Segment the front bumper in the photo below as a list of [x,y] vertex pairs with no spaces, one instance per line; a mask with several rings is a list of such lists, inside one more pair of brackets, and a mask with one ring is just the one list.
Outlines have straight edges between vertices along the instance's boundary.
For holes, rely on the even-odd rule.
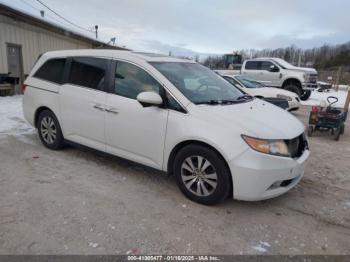
[[302,83],[302,88],[305,90],[313,90],[317,88],[318,87],[317,82],[306,82]]
[[280,157],[257,152],[249,148],[249,149],[233,160],[229,164],[233,180],[233,198],[238,200],[253,201],[262,200],[275,197],[285,193],[295,186],[300,180],[304,174],[304,169],[305,163],[310,153],[310,151],[306,149],[298,159],[294,159],[285,157]]
[[295,99],[291,100],[293,101],[288,101],[288,111],[293,111],[298,110],[300,106],[300,102],[299,102]]

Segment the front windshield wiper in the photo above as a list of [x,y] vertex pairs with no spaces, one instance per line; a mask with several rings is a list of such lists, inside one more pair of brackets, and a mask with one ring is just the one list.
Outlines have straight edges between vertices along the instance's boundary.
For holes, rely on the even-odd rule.
[[249,100],[253,99],[253,97],[249,95],[245,94],[243,95],[238,97],[237,100],[237,101],[242,100]]
[[231,104],[239,102],[236,100],[207,100],[209,101],[204,101],[196,102],[195,104],[199,105],[200,104],[218,105]]
[[250,100],[254,99],[253,98],[252,96],[245,94],[238,97],[234,100],[211,100],[196,102],[195,104],[199,105],[200,104],[217,105],[225,105],[239,103]]

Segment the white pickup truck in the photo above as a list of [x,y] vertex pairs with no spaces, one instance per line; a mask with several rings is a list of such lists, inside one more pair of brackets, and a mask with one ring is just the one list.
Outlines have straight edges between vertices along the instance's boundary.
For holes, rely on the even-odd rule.
[[311,90],[317,88],[317,80],[318,74],[316,70],[312,68],[307,68],[297,67],[290,64],[282,59],[278,58],[259,58],[253,59],[245,60],[242,66],[240,73],[248,78],[258,81],[262,83],[267,86],[279,87],[292,92],[297,93],[302,100],[307,100],[311,94]]

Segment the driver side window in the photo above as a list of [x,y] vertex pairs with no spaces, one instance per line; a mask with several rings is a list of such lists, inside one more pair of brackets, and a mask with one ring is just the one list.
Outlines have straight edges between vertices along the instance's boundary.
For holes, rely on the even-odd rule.
[[271,66],[273,65],[272,62],[267,61],[263,61],[261,64],[261,70],[264,70],[269,71]]
[[125,62],[118,61],[116,69],[115,76],[114,90],[115,94],[132,99],[136,99],[137,95],[142,92],[153,91],[159,94],[161,87],[161,85],[150,75],[147,72],[135,65]]
[[[275,72],[279,72],[279,68],[273,63],[269,61],[263,61],[261,64],[261,70],[266,70],[266,71]],[[273,71],[271,70],[271,66],[275,67],[274,68],[274,70]]]

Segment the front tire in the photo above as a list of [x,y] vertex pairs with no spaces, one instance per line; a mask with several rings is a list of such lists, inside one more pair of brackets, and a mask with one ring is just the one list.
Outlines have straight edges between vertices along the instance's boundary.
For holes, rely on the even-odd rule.
[[49,110],[45,110],[40,113],[40,114],[38,118],[38,123],[37,125],[38,129],[38,133],[41,141],[44,145],[46,147],[53,150],[57,150],[61,149],[64,145],[64,140],[60,126],[58,121],[55,115]]
[[300,97],[301,100],[304,101],[308,100],[310,98],[311,94],[311,90],[307,90],[303,91],[302,95]]
[[301,88],[298,86],[294,84],[290,84],[284,87],[285,90],[293,92],[297,94],[299,98],[300,97],[301,99],[302,92]]
[[174,160],[173,170],[177,184],[183,194],[191,200],[202,204],[209,205],[217,204],[227,198],[227,197],[231,191],[232,184],[231,175],[224,159],[215,151],[207,147],[200,145],[193,145],[193,144],[185,147],[178,152]]

